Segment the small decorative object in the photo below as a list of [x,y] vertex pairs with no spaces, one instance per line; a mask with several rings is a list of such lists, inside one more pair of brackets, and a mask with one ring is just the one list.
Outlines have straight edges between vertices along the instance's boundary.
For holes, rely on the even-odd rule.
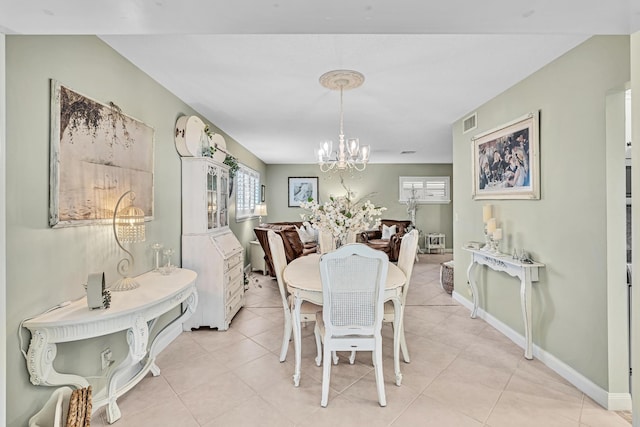
[[501,242],[503,236],[502,233],[502,229],[500,228],[496,228],[492,235],[492,253],[496,254],[500,254],[499,248],[500,240]]
[[491,218],[486,222],[485,231],[485,236],[486,244],[484,248],[483,246],[483,250],[492,251],[492,236],[496,229],[497,222],[495,218]]
[[125,291],[137,288],[139,285],[135,279],[128,276],[130,270],[134,264],[134,258],[131,252],[124,248],[121,241],[127,243],[143,242],[145,239],[145,233],[144,212],[140,209],[132,205],[119,210],[120,203],[128,194],[132,203],[135,198],[135,193],[132,191],[126,191],[118,200],[115,207],[113,217],[113,230],[115,239],[118,246],[129,256],[120,260],[117,265],[117,269],[122,278],[117,281],[111,288],[112,291]]
[[151,249],[153,250],[154,254],[154,267],[153,271],[159,271],[159,270],[161,266],[161,251],[163,247],[163,245],[159,243],[155,243],[151,245]]
[[87,304],[92,311],[99,308],[104,308],[104,301],[102,298],[102,292],[105,288],[104,281],[104,272],[102,273],[95,273],[89,274],[89,277],[87,279]]
[[301,214],[302,219],[310,222],[313,228],[329,232],[334,238],[337,245],[347,242],[350,234],[356,234],[366,230],[369,230],[380,226],[380,218],[386,207],[377,207],[368,200],[364,201],[362,199],[355,201],[353,199],[353,193],[341,182],[346,191],[346,195],[338,197],[330,197],[330,201],[320,204],[314,200],[301,202],[299,206],[312,212],[309,214]]
[[172,255],[173,255],[175,251],[171,248],[166,248],[168,249],[164,249],[163,253],[165,257],[166,263],[160,270],[161,274],[165,275],[169,275],[170,274],[174,271],[176,267],[172,263]]
[[493,217],[492,209],[492,205],[488,204],[483,206],[483,220],[484,226],[485,244],[483,248],[481,249],[485,250],[489,250],[490,246],[490,238],[489,234],[488,229],[487,230],[489,220]]
[[539,152],[539,136],[538,111],[535,111],[503,125],[478,135],[472,138],[473,150],[472,166],[473,170],[473,188],[472,195],[474,199],[540,199]]
[[109,308],[110,304],[110,293],[108,300],[108,306],[105,302],[105,292],[109,294],[109,291],[105,289],[105,279],[104,272],[100,273],[93,273],[88,276],[86,289],[87,295],[87,302],[89,309],[93,310],[96,309]]

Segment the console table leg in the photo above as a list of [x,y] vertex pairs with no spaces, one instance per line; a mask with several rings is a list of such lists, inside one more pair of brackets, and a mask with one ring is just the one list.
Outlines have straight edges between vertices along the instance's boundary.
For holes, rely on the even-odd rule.
[[108,397],[107,420],[110,424],[116,421],[121,417],[121,413],[117,405],[116,400],[118,396],[118,389],[124,385],[119,383],[122,375],[131,367],[143,359],[147,352],[147,346],[149,338],[149,331],[147,322],[141,315],[135,319],[133,327],[126,331],[127,342],[129,346],[129,352],[127,356],[114,372],[108,382]]
[[472,260],[467,270],[467,275],[472,295],[471,295],[473,304],[473,308],[470,318],[477,318],[478,302],[478,292],[477,285],[475,277],[475,272],[477,264],[472,256]]
[[531,314],[531,288],[532,290],[530,273],[527,268],[521,278],[521,305],[524,323],[525,345],[525,358],[530,360],[533,358],[532,353],[532,344],[531,321],[532,323]]
[[57,354],[57,344],[49,342],[47,331],[43,330],[35,330],[32,334],[32,336],[27,355],[27,366],[30,376],[31,384],[38,385],[56,386],[63,385],[72,385],[77,388],[83,388],[89,385],[88,381],[82,376],[71,374],[65,374],[57,372],[53,366],[53,362]]

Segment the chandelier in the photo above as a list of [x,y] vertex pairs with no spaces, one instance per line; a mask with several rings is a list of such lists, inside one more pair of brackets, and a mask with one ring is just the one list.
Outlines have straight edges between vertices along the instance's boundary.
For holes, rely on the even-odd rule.
[[362,85],[364,81],[364,75],[356,71],[350,70],[333,70],[322,75],[319,79],[321,85],[329,89],[340,91],[340,130],[337,150],[333,152],[333,141],[329,140],[320,143],[320,146],[316,154],[318,163],[322,172],[327,172],[332,170],[341,171],[348,169],[354,169],[358,171],[363,171],[368,163],[370,154],[370,146],[366,145],[360,146],[358,138],[350,138],[345,140],[343,125],[343,91],[356,88]]

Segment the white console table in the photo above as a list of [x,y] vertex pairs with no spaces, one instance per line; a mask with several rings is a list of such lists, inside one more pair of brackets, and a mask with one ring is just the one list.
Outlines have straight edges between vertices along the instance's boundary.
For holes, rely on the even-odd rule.
[[520,292],[521,306],[524,323],[525,343],[525,358],[532,359],[531,306],[531,290],[532,282],[538,282],[538,269],[545,266],[543,264],[535,262],[531,263],[525,263],[515,259],[508,255],[504,254],[493,254],[488,251],[462,248],[472,253],[471,262],[467,270],[467,274],[472,293],[473,310],[471,314],[471,318],[476,318],[478,306],[478,289],[475,277],[475,271],[478,265],[484,265],[496,271],[504,272],[512,276],[520,279]]
[[[107,421],[112,424],[122,416],[115,400],[129,390],[150,371],[157,376],[161,370],[155,365],[156,356],[181,330],[181,323],[194,313],[197,303],[196,272],[185,269],[176,269],[171,275],[162,275],[157,272],[148,272],[137,277],[140,287],[130,291],[112,292],[111,308],[90,310],[85,297],[63,307],[25,321],[22,325],[31,331],[31,339],[27,355],[27,366],[32,384],[50,386],[70,385],[80,388],[87,387],[91,382],[83,376],[57,372],[54,367],[58,343],[83,340],[118,332],[125,331],[129,350],[125,359],[114,368],[106,371],[103,376],[92,380],[93,394],[93,410],[108,404]],[[181,313],[171,324],[178,327],[164,327],[149,343],[157,318],[184,303]]]

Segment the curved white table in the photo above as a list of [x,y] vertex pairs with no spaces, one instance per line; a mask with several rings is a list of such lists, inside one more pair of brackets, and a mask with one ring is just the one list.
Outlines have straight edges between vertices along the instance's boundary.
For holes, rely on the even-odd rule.
[[104,379],[106,383],[106,389],[93,391],[93,410],[108,404],[107,421],[112,424],[122,416],[115,400],[129,390],[150,371],[156,376],[161,372],[155,364],[156,355],[176,336],[175,328],[164,327],[149,344],[149,336],[158,318],[184,302],[186,306],[180,315],[171,324],[179,325],[194,312],[197,304],[196,272],[185,269],[179,269],[166,276],[156,272],[149,272],[136,277],[141,287],[128,291],[111,293],[111,308],[90,310],[85,297],[63,307],[24,321],[23,326],[31,331],[32,336],[27,355],[27,366],[32,384],[49,386],[70,385],[80,388],[89,386],[88,379],[80,375],[60,373],[55,370],[53,363],[57,353],[57,343],[77,341],[127,330],[126,337],[129,348],[128,356]]
[[524,357],[529,360],[533,358],[532,325],[531,327],[532,317],[531,297],[532,283],[538,281],[538,269],[546,266],[544,264],[536,262],[524,263],[505,254],[493,254],[483,250],[479,250],[462,248],[472,254],[471,261],[467,271],[467,275],[472,292],[473,310],[471,314],[471,318],[476,318],[478,307],[478,289],[475,276],[475,271],[478,265],[484,265],[493,270],[506,273],[511,276],[520,279],[520,294],[522,315],[524,324],[525,346]]
[[[295,353],[295,369],[293,377],[295,387],[299,386],[301,357],[301,333],[300,308],[303,301],[309,301],[318,305],[323,305],[322,287],[319,266],[320,254],[312,254],[300,257],[294,260],[285,267],[283,277],[289,291],[294,296],[294,306],[292,312],[293,333]],[[400,337],[403,315],[403,308],[401,302],[402,288],[406,280],[404,273],[394,263],[389,263],[385,292],[385,301],[389,300],[393,301],[396,316],[394,316],[394,368],[397,386],[401,384],[402,376],[399,363]]]

